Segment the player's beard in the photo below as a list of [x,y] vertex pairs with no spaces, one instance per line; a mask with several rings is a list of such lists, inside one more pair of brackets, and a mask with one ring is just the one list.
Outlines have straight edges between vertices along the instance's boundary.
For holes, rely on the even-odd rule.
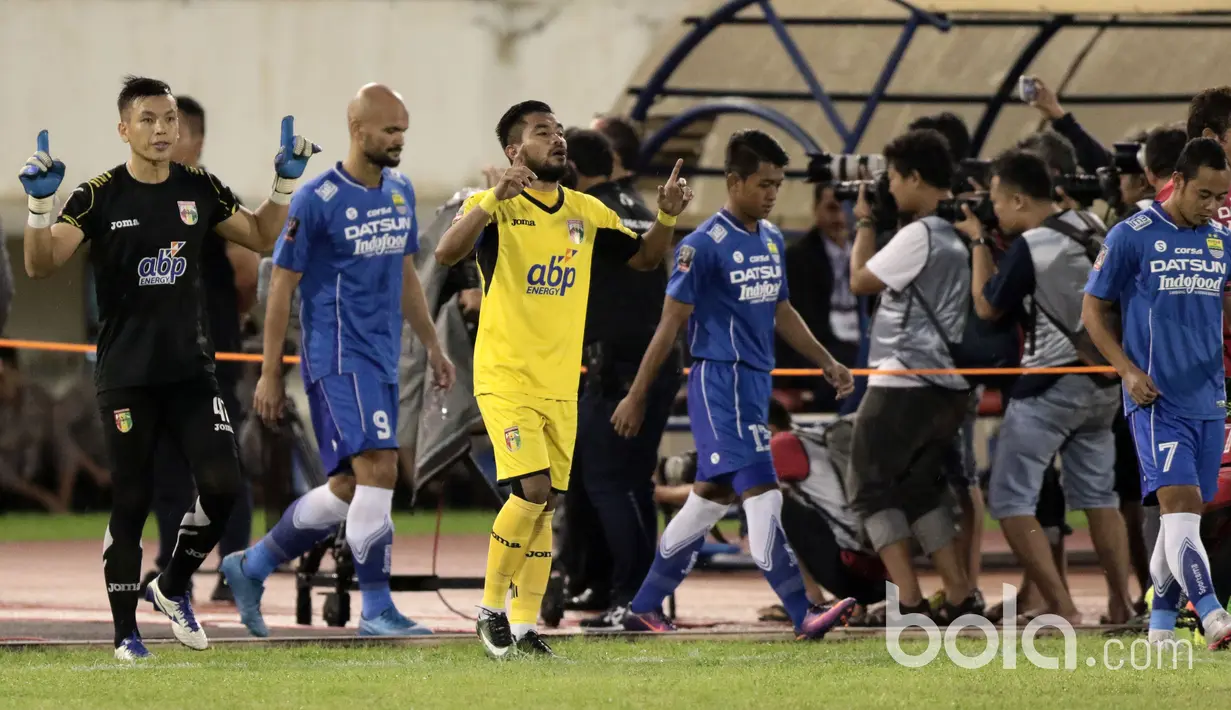
[[396,168],[400,163],[400,154],[395,156],[384,152],[375,152],[365,151],[365,158],[373,164],[380,167]]
[[538,181],[545,182],[558,182],[568,175],[568,163],[564,162],[558,165],[550,165],[546,163],[538,166],[528,166],[535,174]]

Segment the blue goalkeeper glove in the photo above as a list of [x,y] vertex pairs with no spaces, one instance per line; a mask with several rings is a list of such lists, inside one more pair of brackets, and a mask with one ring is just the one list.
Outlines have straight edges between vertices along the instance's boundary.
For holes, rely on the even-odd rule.
[[65,171],[64,163],[51,157],[49,153],[49,132],[44,129],[38,134],[36,152],[21,169],[18,176],[24,190],[28,196],[29,224],[36,228],[49,228],[56,193],[64,177]]
[[289,204],[297,182],[302,175],[311,156],[322,151],[320,147],[301,136],[294,135],[294,117],[289,115],[282,118],[280,147],[275,159],[276,176],[271,200],[278,204]]

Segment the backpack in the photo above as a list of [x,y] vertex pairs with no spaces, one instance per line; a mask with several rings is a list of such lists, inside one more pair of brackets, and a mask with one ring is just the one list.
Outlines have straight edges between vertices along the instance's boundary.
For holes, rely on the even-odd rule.
[[[978,317],[972,298],[967,298],[966,324],[960,342],[950,341],[931,307],[913,283],[909,287],[913,299],[919,303],[925,315],[946,346],[956,368],[1014,368],[1019,366],[1023,349],[1024,335],[1019,324],[1012,318],[1002,318],[995,321],[988,321]],[[1006,389],[1016,375],[964,375],[965,379],[972,388],[981,385],[993,389]],[[931,227],[923,220],[928,233],[930,255]],[[967,246],[969,258],[974,259]]]
[[[1085,224],[1087,228],[1083,229],[1062,220],[1059,214],[1048,217],[1042,225],[1068,237],[1081,246],[1092,265],[1097,259],[1102,246],[1102,241],[1105,231],[1085,213],[1078,210],[1073,211]],[[1044,315],[1060,332],[1066,336],[1075,348],[1078,358],[1083,364],[1091,366],[1109,366],[1110,364],[1094,344],[1085,327],[1075,332],[1041,306],[1036,299],[1032,299],[1033,308]],[[1090,374],[1089,377],[1101,386],[1107,387],[1119,383],[1118,375]]]

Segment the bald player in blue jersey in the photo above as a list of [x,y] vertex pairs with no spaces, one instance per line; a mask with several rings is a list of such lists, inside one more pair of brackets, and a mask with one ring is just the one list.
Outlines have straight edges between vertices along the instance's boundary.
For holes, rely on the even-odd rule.
[[734,133],[728,142],[725,167],[728,192],[727,206],[682,240],[677,249],[675,268],[668,285],[662,317],[631,388],[611,418],[618,434],[633,437],[642,423],[647,393],[682,324],[688,322],[688,342],[693,361],[689,375],[688,412],[698,454],[697,480],[685,504],[664,530],[650,571],[622,619],[626,630],[662,632],[675,629],[662,613],[661,604],[690,571],[707,532],[722,519],[737,495],[746,513],[751,554],[790,616],[799,639],[819,639],[848,613],[856,600],[844,599],[824,610],[809,605],[802,578],[781,526],[782,497],[772,463],[768,422],[775,329],[791,347],[819,365],[842,398],[854,391],[851,375],[816,339],[789,302],[784,265],[785,246],[781,232],[765,218],[772,212],[788,159],[780,144],[762,131],[748,130]]
[[[1162,524],[1149,566],[1154,590],[1149,626],[1150,643],[1172,643],[1181,590],[1193,602],[1211,649],[1224,648],[1231,640],[1231,616],[1217,600],[1200,534],[1201,510],[1216,494],[1227,417],[1222,325],[1227,304],[1228,244],[1231,234],[1212,219],[1227,197],[1231,174],[1223,147],[1215,140],[1200,137],[1186,144],[1172,177],[1176,189],[1168,197],[1115,226],[1108,235],[1087,281],[1082,318],[1095,345],[1123,379],[1125,408],[1135,441],[1146,505],[1159,505]],[[1123,327],[1116,325],[1117,301]]]
[[284,399],[281,360],[293,289],[300,288],[302,340],[301,369],[320,453],[329,481],[292,503],[272,531],[250,548],[227,556],[221,565],[246,628],[256,637],[269,635],[260,607],[264,579],[278,566],[305,553],[346,522],[346,539],[353,557],[363,601],[358,633],[367,636],[428,634],[432,632],[401,615],[392,602],[389,583],[393,532],[391,504],[397,471],[398,362],[404,316],[427,351],[437,387],[448,388],[454,383],[454,369],[441,350],[412,258],[418,246],[414,191],[408,178],[397,170],[409,119],[401,97],[383,85],[368,84],[347,107],[351,143],[347,157],[330,170],[305,183],[292,200],[287,224],[275,248],[264,335],[264,362],[255,395],[255,410],[272,426],[280,420]]

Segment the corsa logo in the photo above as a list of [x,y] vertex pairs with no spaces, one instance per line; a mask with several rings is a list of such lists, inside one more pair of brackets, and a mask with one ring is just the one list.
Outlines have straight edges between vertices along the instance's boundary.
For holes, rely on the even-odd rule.
[[491,534],[491,537],[503,545],[511,549],[520,549],[521,545],[518,543],[513,543],[506,540],[499,535],[493,531]]
[[566,249],[564,256],[552,256],[548,264],[535,264],[528,270],[526,294],[539,295],[564,296],[568,290],[574,286],[576,281],[576,269],[568,264],[577,251],[573,249]]

